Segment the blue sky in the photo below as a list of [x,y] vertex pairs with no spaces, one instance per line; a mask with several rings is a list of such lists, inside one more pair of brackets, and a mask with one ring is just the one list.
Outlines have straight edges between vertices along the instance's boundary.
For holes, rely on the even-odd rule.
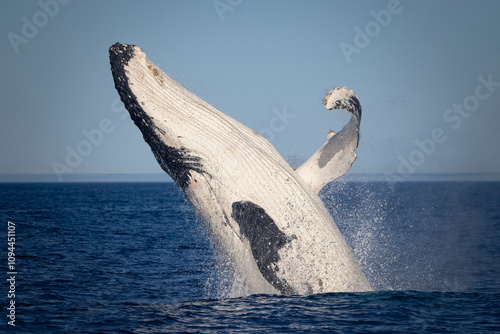
[[[108,47],[116,42],[138,45],[168,74],[187,88],[225,113],[267,136],[277,114],[293,115],[272,131],[271,141],[282,155],[294,165],[305,160],[321,146],[329,129],[339,130],[348,119],[346,112],[325,110],[321,100],[334,86],[347,86],[355,90],[363,107],[360,145],[352,173],[376,173],[405,178],[413,173],[500,173],[500,46],[498,42],[500,1],[266,1],[262,0],[152,1],[94,1],[42,0],[38,1],[3,1],[0,5],[1,62],[0,97],[0,174],[25,173],[54,174],[54,162],[66,166],[68,172],[62,175],[89,173],[162,173],[147,145],[117,100],[109,64]],[[95,129],[101,131],[103,137],[94,137],[94,144],[85,137]],[[66,160],[70,151],[86,153]]]

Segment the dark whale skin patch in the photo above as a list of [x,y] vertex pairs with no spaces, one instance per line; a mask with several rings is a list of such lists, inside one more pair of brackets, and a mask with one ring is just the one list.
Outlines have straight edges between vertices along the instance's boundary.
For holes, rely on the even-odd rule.
[[280,279],[277,275],[279,268],[277,264],[280,259],[278,251],[293,239],[283,233],[276,225],[274,221],[266,212],[263,208],[250,201],[240,201],[232,203],[232,217],[239,225],[241,234],[249,241],[252,253],[260,272],[263,276],[271,285],[282,293],[287,295],[294,294],[294,290],[284,279]]

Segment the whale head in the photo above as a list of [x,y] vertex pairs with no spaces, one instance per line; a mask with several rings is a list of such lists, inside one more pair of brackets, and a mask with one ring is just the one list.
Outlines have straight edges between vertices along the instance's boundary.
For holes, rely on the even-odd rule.
[[135,124],[141,131],[145,140],[149,145],[160,166],[166,171],[181,188],[186,187],[191,180],[190,170],[201,174],[205,173],[200,157],[196,149],[196,138],[204,141],[209,139],[201,132],[197,133],[199,122],[196,108],[183,108],[182,95],[189,99],[189,93],[146,58],[146,54],[137,46],[116,43],[110,49],[110,59],[115,86],[131,117]]
[[213,107],[186,89],[174,80],[147,58],[145,53],[137,46],[115,43],[110,49],[110,60],[116,88],[132,119],[143,135],[159,164],[173,179],[181,189],[185,189],[194,181],[207,177],[212,178],[219,174],[221,169],[229,170],[241,160],[231,156],[238,153],[237,146],[245,146],[249,140],[254,145],[270,147],[269,142],[261,135],[237,122]]

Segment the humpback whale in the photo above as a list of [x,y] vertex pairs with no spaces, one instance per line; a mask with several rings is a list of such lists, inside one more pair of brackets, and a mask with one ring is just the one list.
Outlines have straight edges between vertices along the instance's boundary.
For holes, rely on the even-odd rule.
[[138,46],[115,43],[110,48],[110,63],[115,86],[131,118],[140,131],[162,169],[170,175],[203,221],[214,243],[230,263],[246,294],[268,293],[295,294],[308,294],[328,292],[349,292],[370,291],[371,287],[350,248],[318,195],[323,186],[347,172],[356,158],[355,151],[358,145],[361,108],[357,95],[346,87],[333,89],[323,101],[326,109],[343,109],[351,114],[350,121],[337,133],[330,131],[324,144],[301,166],[294,171],[266,138],[218,110],[182,86],[147,58]]

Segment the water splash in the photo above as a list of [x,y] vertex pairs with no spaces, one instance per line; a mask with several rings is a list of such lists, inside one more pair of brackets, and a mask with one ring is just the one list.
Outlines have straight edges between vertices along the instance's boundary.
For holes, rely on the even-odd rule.
[[[386,260],[391,257],[387,252],[388,237],[384,228],[390,204],[386,192],[391,190],[379,188],[365,182],[354,182],[339,181],[330,184],[320,193],[321,197],[347,242],[352,248],[366,276],[375,290],[392,290],[394,287],[384,274],[389,264]],[[381,259],[385,257],[383,261],[376,261]]]
[[[488,223],[491,219],[486,215],[494,205],[477,198],[494,198],[495,187],[463,182],[406,182],[398,183],[376,182],[351,182],[339,181],[331,184],[320,194],[340,230],[353,250],[370,282],[375,290],[406,290],[452,292],[472,291],[475,286],[495,286],[495,280],[487,283],[489,269],[495,260],[488,248],[480,245],[493,243],[494,236],[486,234]],[[479,192],[491,192],[489,196],[478,196]],[[484,273],[478,277],[477,272]]]
[[[479,188],[472,184],[432,183],[392,183],[367,181],[353,182],[339,180],[327,186],[320,194],[341,232],[352,249],[373,288],[378,291],[403,290],[452,292],[475,291],[475,286],[488,287],[494,290],[498,285],[498,279],[491,279],[492,264],[498,263],[498,255],[488,253],[482,254],[489,248],[482,246],[494,242],[495,235],[488,234],[489,228],[481,228],[497,213],[484,210],[495,205],[491,203],[479,203],[472,200]],[[207,298],[225,298],[245,296],[250,294],[243,283],[235,275],[227,261],[212,247],[207,251],[207,256],[215,259],[208,272],[205,286]],[[201,227],[199,233],[207,233]]]

